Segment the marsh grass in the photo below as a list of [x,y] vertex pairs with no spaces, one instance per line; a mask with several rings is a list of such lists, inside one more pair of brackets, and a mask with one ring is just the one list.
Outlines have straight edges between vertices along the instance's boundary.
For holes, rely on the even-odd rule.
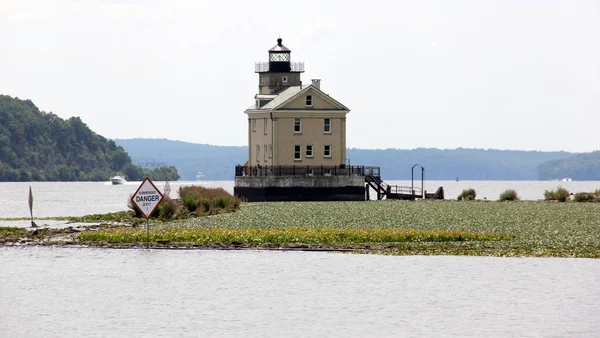
[[29,231],[23,228],[11,227],[0,226],[0,237],[17,236],[25,236],[29,234]]
[[[170,228],[150,231],[149,241],[153,242],[168,242],[204,245],[222,244],[226,245],[239,244],[254,246],[289,244],[325,245],[331,246],[351,244],[353,245],[379,243],[417,242],[477,241],[496,240],[507,240],[513,237],[509,235],[498,233],[487,234],[454,230],[385,229],[371,228],[352,228],[348,229],[332,228],[295,228],[277,228],[261,229],[255,228],[241,229],[219,228]],[[146,232],[140,229],[122,228],[84,232],[77,238],[82,242],[137,243],[143,243],[146,239]]]
[[372,228],[389,229],[454,230],[482,233],[502,233],[514,235],[514,239],[507,241],[469,241],[458,244],[423,244],[412,242],[393,254],[431,254],[515,256],[596,257],[600,257],[600,203],[555,203],[524,201],[509,203],[490,202],[486,203],[467,203],[452,201],[389,201],[350,202],[289,202],[243,203],[239,212],[185,220],[160,225],[157,227],[190,227],[243,229],[254,228],[261,229],[295,227],[302,228]]
[[499,195],[499,200],[502,201],[515,201],[519,200],[516,190],[512,189],[507,189]]
[[465,200],[474,200],[476,197],[476,192],[474,189],[470,188],[462,191],[461,194],[458,195],[457,199],[458,201]]
[[570,199],[570,194],[568,190],[564,188],[560,187],[559,187],[555,190],[545,190],[544,195],[544,199],[547,200],[555,200],[560,202],[564,202]]

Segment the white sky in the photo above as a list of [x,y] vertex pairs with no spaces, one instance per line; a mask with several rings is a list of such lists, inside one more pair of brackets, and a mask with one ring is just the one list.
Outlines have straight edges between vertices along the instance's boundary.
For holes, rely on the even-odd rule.
[[267,61],[267,50],[274,45],[279,34],[292,53],[292,61],[305,61],[304,83],[310,83],[310,78],[322,78],[321,88],[351,109],[347,123],[347,146],[359,148],[492,148],[496,149],[590,151],[599,149],[600,95],[600,1],[565,0],[393,1],[357,0],[334,1],[316,0],[293,1],[96,0],[0,0],[0,93],[33,101],[40,109],[67,118],[78,115],[94,131],[108,138],[161,138],[219,145],[247,145],[247,120],[243,111],[252,104],[259,77],[254,72],[254,62]]

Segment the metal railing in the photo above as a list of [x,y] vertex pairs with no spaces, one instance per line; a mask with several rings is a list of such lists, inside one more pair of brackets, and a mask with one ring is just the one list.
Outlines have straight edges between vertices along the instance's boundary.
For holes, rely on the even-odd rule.
[[[268,72],[270,71],[270,63],[268,62],[259,62],[255,63],[255,73],[259,73]],[[290,68],[289,72],[304,72],[304,62],[289,62]],[[276,63],[278,62],[273,62]]]
[[244,166],[238,165],[235,169],[235,177],[246,176],[363,176],[368,175],[379,176],[380,167],[364,166],[347,166],[343,165],[333,166],[294,166],[296,165],[288,166],[281,165],[275,166]]

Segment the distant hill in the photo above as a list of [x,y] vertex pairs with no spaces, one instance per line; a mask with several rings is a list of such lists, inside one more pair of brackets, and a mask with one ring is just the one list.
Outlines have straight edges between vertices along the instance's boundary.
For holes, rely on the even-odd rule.
[[[462,149],[446,150],[421,148],[412,150],[392,149],[356,149],[352,148],[347,150],[347,157],[352,165],[371,165],[380,166],[383,179],[391,180],[411,179],[411,166],[418,163],[425,168],[425,179],[453,180],[458,177],[462,180],[535,180],[539,177],[537,171],[539,165],[550,160],[567,158],[574,154],[565,152],[548,152],[472,149]],[[162,139],[116,139],[115,142],[129,153],[134,163],[151,162],[165,162],[178,168],[182,180],[195,180],[197,172],[203,172],[206,180],[233,180],[235,164],[245,164],[248,154],[246,146],[216,146],[204,144],[198,144]],[[420,171],[415,171],[415,178],[420,177]]]
[[138,180],[148,175],[152,178],[159,178],[167,175],[175,180],[178,176],[175,168],[163,168],[159,171],[148,172],[132,164],[130,157],[122,147],[116,145],[114,141],[105,138],[91,131],[79,117],[72,117],[65,121],[54,114],[41,111],[29,100],[23,100],[0,94],[0,181],[106,181],[117,172],[122,172],[131,180]]
[[196,176],[198,172],[203,172],[205,180],[232,180],[234,176],[234,169],[237,164],[244,164],[248,155],[247,147],[235,146],[216,146],[204,144],[199,144],[163,139],[115,139],[116,144],[124,148],[131,156],[133,163],[138,164],[142,164],[146,162],[165,162],[170,166],[174,166],[177,168],[182,180],[196,180]]
[[541,163],[538,167],[538,177],[542,180],[561,179],[567,177],[577,180],[589,180],[600,181],[600,151],[593,151],[595,152],[588,153],[576,154],[566,158],[557,159]]

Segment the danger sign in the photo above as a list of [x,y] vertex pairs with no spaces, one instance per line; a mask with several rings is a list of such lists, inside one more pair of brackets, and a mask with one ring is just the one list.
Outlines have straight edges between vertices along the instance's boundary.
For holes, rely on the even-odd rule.
[[150,218],[150,217],[163,199],[163,195],[156,187],[150,179],[146,177],[137,190],[132,196],[131,199],[132,203],[139,209],[146,219]]

